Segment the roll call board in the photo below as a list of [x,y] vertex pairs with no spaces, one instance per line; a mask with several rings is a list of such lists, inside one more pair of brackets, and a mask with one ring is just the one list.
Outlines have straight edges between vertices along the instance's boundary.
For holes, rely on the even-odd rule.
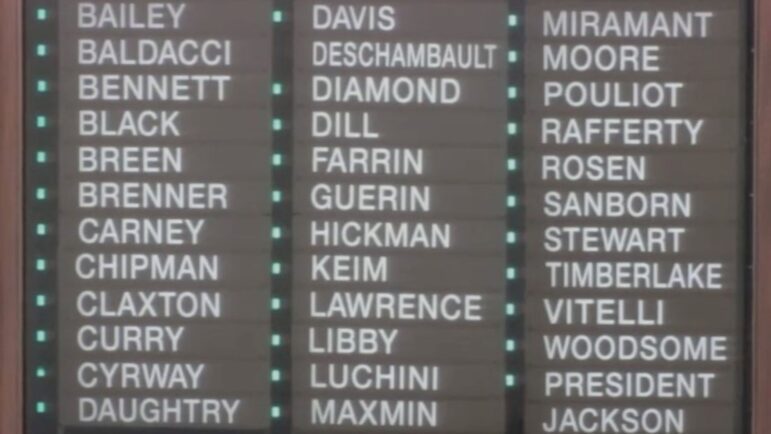
[[529,0],[31,0],[26,4],[26,407],[27,434],[323,433],[742,433],[746,190],[745,5],[741,0]]

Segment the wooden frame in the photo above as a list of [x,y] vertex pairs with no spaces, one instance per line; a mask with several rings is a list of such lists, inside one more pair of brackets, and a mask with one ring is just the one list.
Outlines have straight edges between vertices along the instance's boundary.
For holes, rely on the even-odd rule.
[[23,118],[22,103],[23,97],[22,60],[23,43],[22,34],[22,0],[0,0],[0,434],[22,434],[23,405],[22,384],[23,370],[22,346],[23,338],[22,314],[23,310],[22,285],[23,267],[22,244],[23,239],[22,216],[22,181],[23,171],[22,142]]
[[753,390],[753,434],[771,434],[771,226],[771,156],[771,3],[767,0],[755,0],[755,80],[753,93],[754,97],[754,167],[755,174],[754,185],[754,252],[753,347],[753,364],[751,385]]

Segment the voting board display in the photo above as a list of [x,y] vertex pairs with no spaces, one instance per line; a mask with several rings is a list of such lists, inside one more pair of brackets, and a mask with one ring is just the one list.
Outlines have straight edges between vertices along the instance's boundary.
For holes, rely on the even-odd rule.
[[584,433],[707,434],[744,433],[746,421],[749,161],[747,3],[742,0],[30,0],[25,3],[25,434],[343,434],[366,433],[509,434]]

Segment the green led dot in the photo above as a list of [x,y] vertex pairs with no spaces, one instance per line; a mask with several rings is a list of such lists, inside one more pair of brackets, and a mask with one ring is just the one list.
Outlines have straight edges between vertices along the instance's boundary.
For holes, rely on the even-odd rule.
[[512,280],[516,279],[517,273],[516,274],[516,269],[512,267],[508,267],[506,271],[506,277],[508,280]]
[[517,87],[512,86],[508,88],[507,95],[509,99],[516,99],[518,96],[518,91]]
[[45,271],[47,268],[47,263],[45,259],[37,259],[35,263],[35,269],[38,271]]
[[281,119],[273,119],[272,124],[272,128],[274,131],[278,131],[282,130],[283,126],[283,123]]
[[517,236],[515,232],[511,231],[509,231],[508,233],[507,231],[506,242],[509,244],[515,244],[517,240]]
[[272,94],[275,95],[281,95],[283,92],[283,87],[281,83],[274,83],[272,86]]
[[516,342],[513,340],[510,339],[506,341],[506,351],[508,352],[512,352],[516,350]]
[[513,14],[510,14],[508,17],[508,25],[511,27],[516,27],[518,24],[518,19],[517,15]]
[[517,206],[517,200],[516,196],[512,195],[511,195],[507,197],[507,207],[509,208],[513,208]]
[[281,273],[281,264],[279,263],[273,263],[271,268],[272,272],[272,274],[277,275]]
[[282,195],[281,191],[276,190],[272,192],[272,198],[273,202],[280,202],[282,198]]
[[518,131],[518,126],[517,124],[512,122],[507,124],[507,131],[508,135],[516,135]]
[[43,151],[39,151],[37,152],[36,153],[36,162],[42,164],[47,162],[47,153]]
[[43,128],[47,127],[48,123],[47,118],[44,116],[40,115],[36,117],[36,119],[35,124],[37,128]]
[[44,44],[38,44],[36,47],[36,54],[41,57],[46,56],[48,53],[48,49],[46,45]]
[[511,158],[507,160],[507,170],[510,171],[516,171],[518,166],[517,161],[516,159],[512,158]]
[[271,372],[271,381],[276,382],[280,381],[281,379],[281,374],[280,370],[274,369]]
[[44,80],[38,80],[36,84],[36,87],[37,91],[42,93],[48,91],[48,82]]
[[38,402],[37,402],[35,407],[36,411],[36,413],[41,414],[45,413],[47,410],[47,406],[45,402],[40,401]]
[[516,307],[514,303],[507,303],[506,306],[506,315],[509,316],[514,316],[516,313]]
[[275,227],[273,227],[271,232],[273,240],[274,239],[280,239],[282,236],[282,232],[281,228]]
[[47,226],[44,224],[41,223],[36,225],[36,233],[38,236],[42,236],[47,235]]
[[271,340],[272,347],[273,346],[280,346],[282,341],[281,336],[277,334],[273,334]]
[[47,341],[47,333],[43,330],[38,330],[35,335],[35,338],[38,343],[42,343]]
[[283,12],[279,10],[275,10],[277,11],[273,11],[272,15],[272,19],[274,23],[279,23],[283,21]]
[[47,191],[45,188],[41,187],[39,188],[37,188],[36,191],[35,196],[37,200],[45,200],[47,197]]
[[46,306],[47,302],[47,299],[45,295],[37,295],[35,299],[35,303],[37,307],[42,307]]
[[271,409],[271,417],[274,418],[280,418],[281,416],[281,408],[278,406],[273,406]]
[[283,158],[281,154],[274,154],[272,157],[272,162],[273,166],[281,166],[283,162]]
[[38,367],[36,370],[36,377],[39,378],[45,378],[47,374],[46,370],[42,367]]
[[509,374],[507,375],[506,376],[505,383],[507,387],[514,387],[516,384],[516,378],[514,375],[510,374]]
[[271,303],[271,309],[275,311],[281,309],[281,300],[278,298],[272,298]]
[[40,21],[45,21],[48,17],[48,13],[46,9],[42,8],[38,8],[36,11],[36,19]]
[[518,54],[516,51],[512,50],[513,51],[509,51],[508,56],[508,62],[511,63],[516,63],[518,60]]

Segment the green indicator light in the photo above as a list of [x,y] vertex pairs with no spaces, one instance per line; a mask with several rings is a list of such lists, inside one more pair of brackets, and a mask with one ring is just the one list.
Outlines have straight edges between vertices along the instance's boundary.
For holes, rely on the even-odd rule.
[[37,116],[36,119],[35,123],[37,128],[45,128],[48,124],[47,119],[45,116],[39,115],[41,116]]
[[510,339],[506,341],[506,351],[508,352],[512,352],[516,350],[516,343],[515,341]]
[[277,418],[281,417],[281,408],[278,406],[273,406],[271,409],[271,417],[273,418]]
[[515,123],[511,122],[507,124],[507,133],[512,136],[517,134],[518,130],[518,125]]
[[36,370],[36,377],[39,378],[45,378],[47,374],[46,370],[42,367],[38,367]]
[[281,380],[281,374],[280,370],[275,369],[271,371],[271,381],[276,382],[277,382]]
[[47,334],[46,332],[42,330],[38,330],[35,335],[35,338],[37,342],[42,343],[47,341]]
[[276,23],[281,23],[283,20],[283,12],[278,10],[274,11],[273,10],[272,19],[275,24]]
[[518,96],[518,91],[517,87],[512,86],[508,88],[508,90],[507,94],[509,99],[516,99]]
[[518,54],[516,51],[512,50],[513,51],[509,51],[508,56],[508,62],[511,63],[516,63],[518,60]]
[[508,25],[511,27],[516,27],[518,24],[518,19],[517,15],[511,14],[508,18]]
[[47,406],[45,402],[38,401],[40,402],[37,402],[35,407],[36,411],[36,413],[41,414],[45,413],[47,410]]
[[274,83],[272,86],[272,94],[275,95],[281,95],[283,92],[283,87],[281,83]]
[[507,243],[510,244],[515,244],[517,240],[517,236],[515,232],[511,231],[510,230],[507,234],[506,239]]
[[507,197],[507,207],[509,208],[513,208],[517,206],[517,200],[516,196],[512,195],[511,195]]
[[39,200],[45,200],[47,197],[47,190],[44,188],[41,187],[36,189],[35,197]]
[[38,80],[36,84],[36,87],[37,91],[42,93],[48,91],[48,83],[44,80]]
[[516,308],[515,304],[511,303],[507,303],[506,306],[506,315],[509,316],[514,316],[516,313]]
[[282,130],[283,126],[283,123],[281,119],[273,119],[272,124],[272,128],[274,131],[278,131]]
[[280,239],[282,235],[282,233],[281,228],[275,227],[272,230],[272,238],[275,239]]
[[514,375],[510,374],[509,374],[507,375],[506,376],[505,383],[507,387],[514,387],[516,384],[516,378]]
[[272,157],[272,162],[273,166],[281,166],[283,161],[283,158],[281,154],[274,154]]
[[506,277],[508,280],[512,280],[516,279],[516,274],[517,276],[516,269],[512,267],[508,267],[506,271]]
[[35,301],[36,299],[35,303],[37,307],[42,307],[46,306],[47,302],[46,297],[45,295],[37,295]]
[[42,57],[47,55],[48,53],[48,49],[46,45],[44,44],[38,44],[36,47],[36,52],[37,56]]
[[278,298],[272,298],[271,303],[271,309],[275,311],[275,310],[279,310],[281,307],[281,300]]
[[517,160],[513,158],[511,158],[507,160],[507,170],[510,171],[516,171],[517,169]]
[[47,10],[43,8],[38,8],[36,11],[36,19],[40,21],[43,21],[47,19],[48,15]]
[[37,259],[35,263],[35,269],[38,271],[45,271],[47,268],[47,263],[45,259]]
[[272,198],[273,202],[280,202],[282,198],[282,192],[277,190],[272,192]]
[[281,336],[277,334],[273,334],[271,340],[272,347],[273,346],[280,346],[282,341]]
[[47,156],[46,152],[42,151],[38,151],[37,153],[36,151],[36,162],[42,164],[47,162]]
[[44,224],[41,223],[36,225],[36,234],[40,236],[43,236],[47,234],[47,226]]
[[279,263],[273,263],[271,268],[272,270],[272,274],[277,275],[281,273],[281,264]]

